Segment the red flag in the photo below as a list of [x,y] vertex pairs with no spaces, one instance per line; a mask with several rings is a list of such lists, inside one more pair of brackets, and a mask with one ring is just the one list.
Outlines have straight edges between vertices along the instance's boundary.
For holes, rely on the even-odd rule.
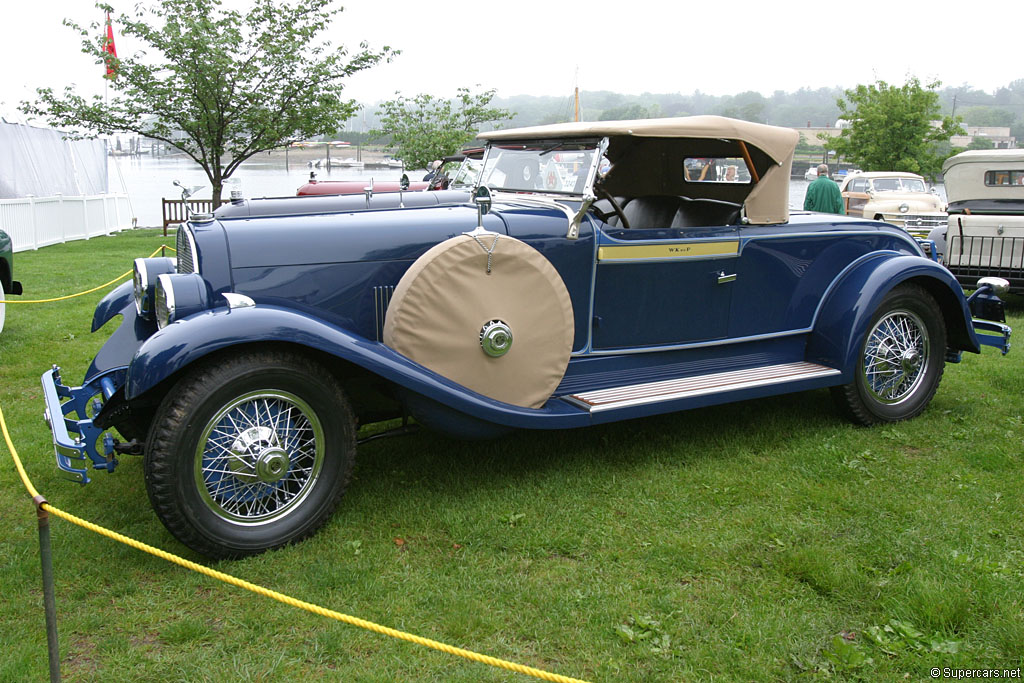
[[107,13],[106,20],[106,35],[103,41],[102,50],[105,54],[104,59],[106,66],[106,71],[105,78],[112,79],[116,77],[116,60],[117,56],[112,26],[109,13]]

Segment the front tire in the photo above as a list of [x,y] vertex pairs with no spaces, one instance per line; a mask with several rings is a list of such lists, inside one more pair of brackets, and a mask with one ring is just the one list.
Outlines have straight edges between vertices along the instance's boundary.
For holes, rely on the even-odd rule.
[[944,369],[946,345],[946,331],[942,314],[933,298],[921,286],[906,283],[893,289],[885,297],[872,317],[858,357],[855,381],[833,389],[833,397],[839,409],[851,420],[862,425],[901,421],[915,417],[926,408],[938,388]]
[[185,545],[211,558],[233,558],[258,553],[308,537],[324,523],[340,501],[351,475],[355,451],[355,426],[350,406],[338,382],[325,369],[300,356],[276,352],[252,352],[232,357],[222,357],[193,368],[164,398],[151,427],[143,465],[147,489],[153,508],[169,531]]

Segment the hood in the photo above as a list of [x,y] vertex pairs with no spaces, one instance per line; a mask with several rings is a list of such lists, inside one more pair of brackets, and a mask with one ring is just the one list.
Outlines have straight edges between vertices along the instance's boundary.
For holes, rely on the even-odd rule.
[[[273,267],[389,260],[413,260],[433,245],[456,235],[473,230],[477,225],[477,210],[468,204],[388,210],[363,210],[358,212],[221,220],[233,268]],[[506,233],[504,223],[498,215],[485,215],[484,226],[489,230]]]

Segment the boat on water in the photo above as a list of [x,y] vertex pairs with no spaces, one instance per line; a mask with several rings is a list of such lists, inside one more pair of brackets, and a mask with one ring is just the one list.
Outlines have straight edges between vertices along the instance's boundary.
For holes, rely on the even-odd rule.
[[356,168],[363,168],[365,163],[354,158],[350,157],[342,160],[338,160],[327,158],[316,159],[307,162],[307,166],[313,168],[328,168],[333,167]]

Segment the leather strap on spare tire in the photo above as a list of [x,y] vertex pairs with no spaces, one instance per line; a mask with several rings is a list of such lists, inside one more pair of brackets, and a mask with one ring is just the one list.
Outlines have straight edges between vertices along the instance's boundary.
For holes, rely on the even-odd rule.
[[409,268],[396,287],[386,313],[383,340],[386,345],[435,372],[485,396],[518,406],[538,408],[550,397],[561,380],[569,361],[574,335],[574,318],[569,294],[558,272],[539,251],[514,238],[481,230],[449,239],[428,250]]

